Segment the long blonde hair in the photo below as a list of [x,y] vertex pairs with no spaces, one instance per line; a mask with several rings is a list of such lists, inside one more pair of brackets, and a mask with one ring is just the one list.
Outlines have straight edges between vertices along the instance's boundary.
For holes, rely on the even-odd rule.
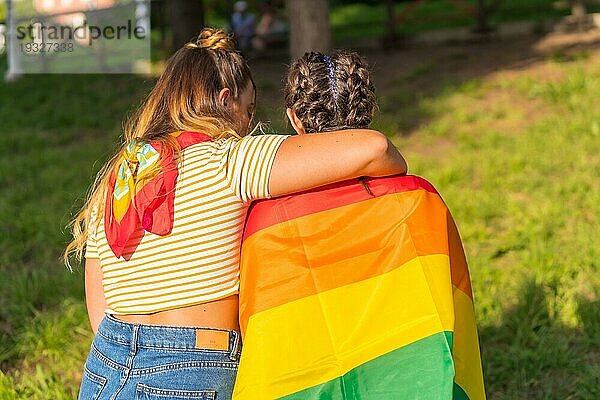
[[236,132],[236,122],[231,112],[217,101],[219,92],[224,88],[229,88],[236,102],[249,83],[254,84],[248,64],[241,54],[235,50],[234,40],[222,30],[205,27],[195,41],[186,44],[167,61],[164,71],[148,96],[136,112],[125,124],[122,144],[119,150],[99,171],[91,188],[84,206],[70,224],[73,238],[64,251],[63,258],[65,265],[71,269],[70,258],[72,254],[79,261],[83,258],[84,248],[90,232],[104,217],[104,202],[107,194],[111,172],[115,169],[124,149],[132,140],[146,142],[158,142],[178,155],[180,150],[170,133],[178,131],[192,131],[201,132],[217,139],[225,137],[240,137],[240,133]]

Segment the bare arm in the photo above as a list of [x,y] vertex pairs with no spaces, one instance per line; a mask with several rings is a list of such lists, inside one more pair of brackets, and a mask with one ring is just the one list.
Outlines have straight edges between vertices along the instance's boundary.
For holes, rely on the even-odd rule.
[[99,259],[86,259],[85,268],[85,285],[86,303],[88,315],[93,332],[96,333],[99,325],[104,315],[104,312],[107,306],[103,291],[102,280],[102,271],[101,271]]
[[269,191],[272,197],[307,189],[330,183],[361,176],[382,176],[407,173],[407,164],[403,157],[388,139],[381,133],[373,130],[361,129],[354,129],[333,132],[312,134],[302,134],[285,139],[277,152],[273,165],[269,181]]

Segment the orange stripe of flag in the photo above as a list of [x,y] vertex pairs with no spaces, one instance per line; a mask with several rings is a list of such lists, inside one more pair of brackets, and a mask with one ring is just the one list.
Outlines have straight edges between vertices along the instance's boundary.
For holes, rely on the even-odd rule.
[[[243,323],[253,314],[298,299],[385,273],[398,267],[417,256],[435,254],[448,254],[459,249],[449,249],[446,222],[449,215],[446,207],[438,195],[425,190],[414,190],[382,196],[286,221],[262,229],[247,238],[242,249],[240,316]],[[277,294],[269,297],[246,296],[243,289],[247,282],[259,282],[259,288],[278,288]],[[465,263],[453,266],[463,271],[453,271],[457,287],[471,298],[470,285]],[[367,231],[357,232],[353,229],[366,226],[373,227]],[[364,219],[364,222],[348,223],[350,219]],[[357,235],[361,236],[360,247],[355,244]],[[458,239],[449,241],[455,248],[455,244]],[[378,221],[376,226],[371,221]],[[250,218],[258,218],[253,214]]]
[[432,193],[438,193],[430,183],[421,177],[410,175],[402,175],[379,178],[364,177],[364,182],[374,195],[369,194],[358,179],[354,179],[336,183],[274,199],[254,202],[249,209],[248,215],[251,215],[246,224],[243,240],[260,230],[287,220],[367,200],[388,194],[419,190],[425,190]]

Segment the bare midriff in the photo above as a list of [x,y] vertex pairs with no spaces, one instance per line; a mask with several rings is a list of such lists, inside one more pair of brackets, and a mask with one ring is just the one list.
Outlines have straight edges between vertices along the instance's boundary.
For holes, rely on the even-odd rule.
[[239,325],[238,312],[239,302],[238,295],[235,295],[214,301],[186,307],[162,311],[151,314],[139,314],[115,315],[113,316],[125,322],[149,325],[156,325],[186,327],[198,327],[234,330],[239,331]]

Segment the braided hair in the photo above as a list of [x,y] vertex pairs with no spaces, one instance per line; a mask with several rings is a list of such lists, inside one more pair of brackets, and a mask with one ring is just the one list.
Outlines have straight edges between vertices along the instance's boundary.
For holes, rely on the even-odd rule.
[[329,56],[316,52],[306,53],[291,65],[285,84],[285,106],[293,110],[302,123],[307,133],[322,132],[353,128],[367,128],[372,120],[376,105],[375,89],[371,79],[369,67],[365,59],[354,52],[336,51]]

